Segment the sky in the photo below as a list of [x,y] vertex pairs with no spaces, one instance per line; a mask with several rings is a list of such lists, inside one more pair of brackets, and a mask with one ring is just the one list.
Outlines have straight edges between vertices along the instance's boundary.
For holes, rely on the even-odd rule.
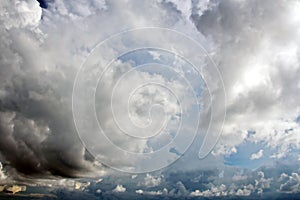
[[300,198],[300,43],[300,0],[227,0],[155,0],[151,1],[131,0],[118,1],[114,0],[2,0],[0,6],[0,198],[9,198],[11,191],[16,198],[25,198],[36,194],[42,199],[84,199],[145,198],[188,199],[208,197],[230,198]]

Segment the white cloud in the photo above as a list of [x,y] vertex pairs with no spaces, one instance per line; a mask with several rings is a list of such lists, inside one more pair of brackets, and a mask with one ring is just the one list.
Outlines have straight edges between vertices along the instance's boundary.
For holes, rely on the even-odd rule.
[[159,186],[161,183],[163,179],[163,175],[155,176],[148,173],[147,172],[145,179],[144,177],[144,181],[139,185],[143,185],[147,187],[152,187]]
[[288,174],[284,173],[282,173],[279,178],[278,181],[279,182],[280,182],[287,179],[289,177]]
[[143,194],[144,192],[144,191],[140,189],[135,191],[137,194]]
[[18,0],[15,0],[11,1],[1,1],[0,6],[1,11],[0,18],[1,16],[1,21],[5,27],[5,28],[10,29],[14,27],[17,28],[26,28],[24,27],[34,28],[38,26],[40,22],[42,14],[42,10],[40,6],[39,5],[38,1],[32,0],[24,0],[22,1]]
[[263,153],[264,151],[265,150],[261,149],[256,153],[251,154],[250,159],[253,160],[259,159],[263,157]]
[[[300,22],[299,15],[295,12],[300,9],[300,3],[296,1],[285,2],[280,0],[275,3],[271,1],[232,1],[222,1],[210,2],[210,6],[202,5],[206,10],[198,9],[199,13],[192,16],[195,25],[205,36],[211,38],[211,44],[214,49],[213,58],[217,63],[223,77],[227,95],[227,117],[221,138],[217,147],[214,151],[215,155],[228,155],[236,152],[231,150],[246,140],[256,143],[264,142],[275,152],[272,158],[281,159],[294,149],[299,149],[299,125],[295,121],[300,111],[300,104],[299,87],[295,86],[299,79],[300,63],[298,51],[300,45],[298,26]],[[255,133],[251,136],[247,135],[248,130]]]
[[202,192],[199,190],[195,190],[195,191],[190,193],[191,196],[203,196]]
[[144,191],[140,189],[135,191],[135,193],[140,194],[155,195],[164,195],[164,196],[168,195],[168,192],[166,188],[164,188],[162,192],[161,190],[155,191]]
[[249,190],[245,188],[243,189],[238,189],[236,193],[237,196],[250,196],[251,194],[251,190]]
[[190,193],[190,196],[197,196],[210,197],[214,197],[227,196],[228,194],[227,188],[226,185],[222,184],[220,186],[216,186],[212,184],[211,185],[210,189],[206,190],[205,189],[202,193],[200,190],[196,190]]
[[258,193],[262,193],[264,189],[269,189],[272,181],[273,181],[273,178],[265,178],[264,172],[260,171],[258,173],[257,171],[258,178],[259,179],[255,180],[255,189],[256,189],[260,192]]
[[160,56],[161,56],[158,52],[154,51],[148,51],[149,53],[153,58],[153,60],[160,60]]
[[126,188],[125,187],[121,185],[117,185],[115,189],[111,190],[114,192],[119,192],[117,193],[124,192],[126,191]]

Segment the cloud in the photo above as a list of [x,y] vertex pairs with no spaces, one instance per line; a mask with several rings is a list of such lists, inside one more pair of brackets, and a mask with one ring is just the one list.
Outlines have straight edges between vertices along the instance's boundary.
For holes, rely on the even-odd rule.
[[[279,181],[282,182],[283,182],[280,186],[279,190],[283,192],[291,193],[295,193],[300,191],[300,178],[298,173],[294,172],[290,174],[292,175],[290,176],[289,176],[286,174],[281,174]],[[284,181],[285,179],[285,183]]]
[[90,187],[90,182],[75,182],[74,186],[75,190],[80,190],[84,191],[89,185]]
[[114,192],[120,193],[121,192],[125,192],[126,190],[126,188],[125,187],[121,185],[117,185],[115,189],[111,190]]
[[180,181],[176,183],[176,187],[178,190],[178,191],[177,195],[182,196],[184,196],[188,194],[188,192],[184,184]]
[[155,187],[160,185],[164,177],[163,176],[163,175],[156,176],[150,175],[152,174],[147,173],[145,179],[144,177],[144,181],[141,183],[139,184],[147,187]]
[[89,16],[94,15],[102,11],[104,11],[108,9],[107,4],[105,0],[92,0],[87,2],[80,0],[76,0],[78,1],[74,1],[74,3],[70,3],[66,1],[55,1],[51,4],[50,4],[48,9],[55,9],[56,7],[56,11],[59,13],[60,17],[65,16],[63,17],[68,17],[71,19],[84,18]]
[[[3,55],[0,60],[2,68],[0,75],[1,82],[0,119],[1,141],[0,153],[3,158],[4,162],[8,162],[7,171],[13,171],[8,168],[12,168],[24,174],[41,174],[47,176],[50,174],[66,176],[79,176],[83,170],[87,173],[94,170],[93,164],[85,159],[86,154],[85,150],[76,134],[76,131],[73,124],[72,115],[70,104],[71,100],[70,95],[74,74],[70,71],[70,67],[74,64],[67,59],[63,60],[69,56],[75,58],[76,56],[68,53],[69,44],[65,44],[60,47],[56,46],[61,42],[53,40],[56,36],[50,33],[43,26],[46,22],[42,20],[42,11],[37,1],[2,1],[0,6],[2,11],[1,20],[5,23],[1,23],[0,30],[1,34],[0,41],[0,47]],[[59,58],[63,54],[68,55],[63,59]],[[79,62],[80,59],[74,59],[74,63]],[[61,49],[60,54],[56,48]],[[45,41],[46,38],[50,40]]]
[[[263,142],[272,152],[271,159],[281,159],[287,157],[289,153],[300,148],[298,135],[300,130],[298,121],[300,109],[299,84],[299,48],[300,44],[298,26],[300,19],[298,14],[300,7],[298,1],[247,1],[230,0],[226,1],[191,1],[183,4],[183,1],[155,1],[151,2],[129,1],[72,1],[47,1],[47,9],[41,9],[36,0],[15,1],[0,1],[0,46],[1,52],[0,63],[2,67],[0,74],[0,156],[2,163],[8,163],[7,171],[17,171],[21,176],[37,174],[45,176],[56,175],[71,177],[78,176],[88,176],[90,172],[102,175],[107,169],[95,161],[85,149],[77,135],[72,116],[72,90],[75,76],[81,64],[96,44],[114,33],[134,27],[151,26],[159,26],[179,29],[203,39],[203,34],[208,41],[205,46],[219,68],[223,78],[227,94],[227,119],[221,139],[213,154],[217,156],[237,153],[237,147],[245,141],[256,143]],[[108,86],[107,90],[99,91],[100,109],[99,116],[109,132],[113,142],[130,151],[141,152],[150,152],[159,149],[160,145],[156,140],[145,142],[119,139],[120,132],[112,125],[111,116],[107,115],[107,105],[112,88]],[[149,107],[151,98],[166,108],[168,117],[173,118],[179,107],[168,93],[149,88],[137,94],[133,108],[133,119],[141,125],[149,119],[148,110],[140,107]],[[165,86],[171,86],[183,96],[187,93],[179,83],[143,72],[137,72],[125,80],[123,86],[126,90],[132,83],[142,83],[145,79],[162,82]],[[100,145],[106,158],[118,166],[124,166],[135,161],[124,158],[119,159],[104,143]],[[201,125],[208,124],[210,103],[209,93],[204,90],[202,98],[204,106]],[[271,181],[261,176],[255,183],[257,190],[263,190]],[[155,186],[161,182],[160,177],[149,176],[146,181],[148,185]],[[106,84],[121,75],[121,71],[116,71],[107,77]],[[210,188],[205,192],[195,191],[194,195],[211,195],[216,188]],[[249,158],[260,159],[267,151],[262,149]],[[173,137],[169,134],[164,134],[158,141],[167,142]],[[240,187],[235,193],[248,194],[250,189]],[[118,95],[118,105],[125,105],[128,100]],[[184,185],[178,184],[177,190],[182,194],[187,193]],[[120,67],[131,68],[131,63],[119,61]],[[163,56],[150,52],[155,60],[160,60]],[[214,93],[217,97],[221,90],[217,83]],[[245,180],[247,176],[240,176],[235,180]],[[120,114],[120,121],[126,122],[124,116]],[[182,166],[188,168],[186,157]],[[224,110],[215,110],[219,116]],[[191,150],[195,153],[199,148],[195,147]],[[215,194],[220,193],[220,187]]]
[[250,159],[253,160],[259,159],[263,157],[263,153],[264,151],[265,150],[261,149],[256,153],[251,154],[251,155]]
[[[108,3],[104,1],[93,1],[85,2],[78,0],[71,3],[67,1],[47,1],[47,9],[42,9],[37,1],[31,0],[21,1],[15,0],[13,1],[1,1],[0,6],[0,42],[1,56],[0,61],[2,68],[0,74],[1,85],[0,90],[0,158],[5,163],[9,163],[6,170],[19,178],[24,178],[29,175],[39,175],[47,177],[53,175],[68,177],[89,176],[97,174],[99,176],[105,174],[108,170],[100,162],[95,162],[92,156],[86,151],[79,138],[74,124],[72,112],[72,90],[76,73],[91,50],[98,42],[119,31],[138,26],[173,26],[179,20],[177,11],[162,2],[153,2],[141,3],[137,1],[126,2],[112,1]],[[156,148],[151,149],[146,142],[135,142],[123,140],[117,137],[119,132],[115,132],[112,136],[119,145],[130,150],[143,152],[146,148],[150,151]],[[104,154],[119,165],[123,166],[133,161],[123,158],[118,160],[112,152],[103,145]],[[142,82],[145,77],[154,81],[161,80],[161,77],[139,72],[133,77]],[[177,108],[175,103],[170,101],[168,105],[168,114],[173,115]],[[109,124],[111,119],[102,109],[101,117],[105,123]],[[159,100],[163,98],[170,99],[170,95],[154,96],[152,91],[152,96]],[[101,91],[102,99],[110,96],[110,92]],[[141,105],[147,105],[146,97],[140,101]],[[166,84],[175,85],[177,83],[164,81]],[[121,98],[120,103],[127,101]],[[142,112],[144,116],[149,113]]]
[[168,195],[168,191],[165,187],[162,192],[161,190],[155,191],[144,191],[140,189],[135,191],[137,195],[138,194],[153,195],[164,195],[164,196]]
[[1,162],[0,163],[0,181],[3,180],[5,180],[7,178],[3,170],[3,166]]
[[249,190],[245,188],[243,189],[238,189],[236,193],[237,196],[250,196],[251,194],[251,190]]
[[[229,1],[208,1],[208,5],[200,3],[201,7],[193,9],[191,18],[198,30],[210,39],[213,58],[220,70],[224,81],[227,97],[227,116],[220,142],[214,151],[215,155],[223,155],[235,153],[231,150],[246,140],[257,143],[263,142],[275,152],[273,158],[280,159],[286,157],[289,152],[299,148],[299,140],[296,136],[299,132],[299,125],[295,121],[299,113],[299,105],[300,99],[298,86],[300,65],[299,53],[299,32],[297,31],[300,18],[297,13],[300,9],[299,1],[279,1],[275,3],[271,1],[243,1],[231,0]],[[248,131],[253,131],[254,135],[248,135]]]
[[135,191],[137,194],[143,194],[144,192],[144,191],[140,189]]
[[214,184],[211,184],[211,188],[207,190],[204,190],[202,193],[200,190],[196,190],[190,193],[190,196],[195,196],[210,197],[214,197],[227,196],[228,194],[226,185],[222,184],[218,187],[213,185]]
[[6,29],[17,28],[35,28],[39,25],[41,18],[42,14],[42,10],[37,1],[33,0],[27,0],[23,1],[15,0],[10,2],[6,1],[1,2],[1,8],[3,12],[0,15],[2,23],[3,21],[3,25]]
[[264,189],[269,189],[271,187],[271,183],[273,180],[273,178],[265,178],[264,172],[260,171],[258,171],[257,174],[258,175],[258,179],[255,180],[255,187],[258,191],[259,194],[263,193]]

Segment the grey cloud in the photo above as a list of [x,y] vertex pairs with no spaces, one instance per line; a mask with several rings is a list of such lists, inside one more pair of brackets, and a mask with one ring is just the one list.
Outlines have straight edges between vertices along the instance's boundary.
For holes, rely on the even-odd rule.
[[[0,26],[0,31],[1,59],[0,57],[1,68],[0,77],[1,81],[0,118],[0,131],[1,135],[0,148],[1,156],[8,169],[11,167],[26,175],[40,175],[47,176],[51,175],[72,176],[81,176],[83,171],[87,172],[93,169],[93,164],[85,160],[85,150],[80,141],[76,133],[72,119],[71,104],[71,90],[75,74],[75,70],[70,70],[70,66],[75,64],[71,62],[62,63],[63,59],[78,61],[68,54],[69,58],[56,58],[64,54],[57,54],[50,48],[57,47],[56,43],[52,44],[42,41],[47,37],[37,26],[42,22],[40,21],[41,15],[36,17],[35,12],[40,12],[37,1],[14,1],[15,4],[21,6],[25,9],[31,6],[37,10],[31,10],[32,14],[23,11],[22,9],[14,10],[13,4],[3,1],[1,7],[2,11],[8,13],[10,20]],[[5,15],[1,15],[1,21],[7,19]],[[15,16],[10,14],[15,12]]]
[[[102,174],[103,165],[95,163],[91,155],[86,151],[77,135],[73,120],[71,107],[73,82],[77,71],[84,60],[94,46],[100,41],[112,34],[122,30],[138,26],[173,26],[180,18],[177,11],[170,4],[163,2],[151,2],[131,1],[127,2],[113,1],[108,2],[102,1],[89,1],[88,5],[85,1],[46,1],[47,9],[41,9],[38,2],[34,0],[23,1],[15,0],[11,1],[1,1],[0,6],[0,47],[1,51],[0,62],[1,69],[0,74],[1,85],[0,90],[0,158],[8,172],[21,174],[20,179],[23,175],[35,177],[56,175],[65,176],[86,176],[92,171],[97,174]],[[26,12],[27,7],[30,11]]]
[[[41,10],[36,2],[32,0],[23,1],[22,5],[31,8],[32,12],[26,13],[16,10],[13,3],[21,2],[16,0],[12,2],[1,0],[0,11],[8,15],[0,14],[0,68],[0,112],[0,158],[3,163],[25,174],[80,176],[87,171],[95,170],[92,157],[87,154],[77,135],[73,122],[71,106],[71,97],[74,78],[81,63],[97,43],[113,33],[133,27],[144,26],[182,27],[184,9],[180,10],[175,4],[169,1],[155,2],[129,1],[125,3],[121,1],[93,1],[83,5],[83,1],[47,1],[47,9]],[[299,115],[299,69],[299,36],[296,30],[299,20],[291,18],[292,7],[297,1],[239,1],[235,0],[223,1],[210,0],[212,1],[192,1],[191,20],[199,31],[205,35],[209,41],[207,45],[223,76],[228,96],[228,120],[225,126],[223,141],[228,146],[219,149],[221,153],[227,152],[236,153],[234,146],[239,145],[247,136],[247,129],[257,130],[257,134],[250,139],[257,141],[272,138],[268,145],[278,146],[284,142],[293,144],[279,150],[287,153],[291,145],[298,149],[296,135],[299,131],[299,123],[283,123],[282,121],[294,121]],[[294,125],[293,133],[283,137],[269,134],[275,131],[281,131]],[[262,74],[261,83],[248,86],[249,79],[243,80],[243,75],[253,80]],[[257,181],[257,187],[262,187],[267,180],[263,177]],[[203,98],[205,105],[209,105],[208,93]],[[259,120],[265,123],[264,129],[257,125]],[[191,157],[184,157],[184,165],[189,162]],[[181,193],[186,193],[180,183],[179,186]],[[253,66],[253,61],[257,61],[258,67]],[[254,75],[249,74],[254,67]],[[197,151],[199,147],[194,147],[193,152]],[[248,192],[241,188],[240,193]],[[273,124],[280,126],[274,129]]]
[[300,191],[300,178],[298,174],[298,173],[295,172],[290,175],[292,176],[287,176],[285,173],[284,175],[282,174],[280,178],[286,179],[286,178],[288,179],[284,182],[283,180],[279,180],[283,182],[280,186],[280,191],[287,192],[293,192],[295,193]]

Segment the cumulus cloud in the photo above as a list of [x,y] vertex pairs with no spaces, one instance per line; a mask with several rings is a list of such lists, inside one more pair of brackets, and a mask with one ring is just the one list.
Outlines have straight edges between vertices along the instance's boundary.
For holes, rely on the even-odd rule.
[[195,196],[210,197],[214,197],[227,196],[228,194],[227,188],[226,185],[222,184],[219,186],[218,187],[212,184],[210,189],[202,191],[202,193],[200,190],[196,190],[190,193],[190,196]]
[[[228,1],[210,1],[205,10],[195,7],[191,18],[198,30],[211,40],[213,51],[213,57],[222,73],[227,95],[227,116],[220,142],[214,152],[218,154],[234,153],[231,149],[239,145],[244,141],[248,140],[256,143],[263,142],[274,150],[273,158],[283,158],[293,149],[299,149],[299,140],[296,136],[299,132],[299,125],[295,121],[299,114],[299,74],[299,36],[298,25],[300,20],[299,13],[300,5],[298,1],[263,1],[243,1],[232,0]],[[253,131],[254,135],[249,135],[247,131]]]
[[269,189],[271,185],[271,183],[273,180],[273,178],[265,178],[264,172],[260,171],[258,173],[257,171],[258,179],[255,180],[255,187],[258,191],[258,193],[262,193],[264,190],[265,189]]
[[262,149],[260,150],[256,153],[251,154],[250,159],[252,160],[261,159],[259,158],[263,157],[263,151],[265,150]]
[[152,187],[159,186],[161,183],[163,179],[163,175],[155,176],[148,173],[147,173],[145,178],[143,179],[145,180],[141,183],[139,184],[147,187]]
[[10,29],[14,27],[17,28],[23,28],[27,27],[32,28],[36,28],[39,24],[41,19],[42,13],[42,8],[40,7],[38,2],[34,0],[30,0],[20,1],[16,0],[11,2],[5,1],[1,2],[0,9],[4,12],[1,12],[0,17],[1,17],[1,21],[6,29]]
[[237,196],[249,196],[251,194],[251,190],[249,190],[245,188],[243,189],[238,189],[236,193]]
[[283,192],[291,193],[295,193],[300,191],[300,178],[298,173],[294,172],[290,175],[292,176],[288,176],[287,174],[281,174],[279,181],[284,183],[279,184],[281,185],[280,186],[279,190]]
[[115,189],[111,190],[114,192],[120,193],[121,192],[125,192],[126,190],[126,188],[122,185],[117,185]]
[[[221,72],[227,92],[227,119],[220,142],[212,155],[228,155],[237,153],[237,147],[245,141],[256,143],[262,142],[273,150],[271,158],[278,159],[286,157],[292,150],[300,148],[299,131],[300,98],[299,94],[300,86],[299,48],[300,44],[298,26],[300,22],[299,12],[300,6],[298,1],[240,1],[236,0],[222,1],[155,1],[151,2],[129,1],[72,1],[49,1],[46,9],[41,9],[37,1],[32,0],[16,1],[5,1],[0,2],[0,47],[1,51],[0,62],[1,66],[0,79],[0,159],[23,175],[34,174],[70,176],[82,176],[85,172],[103,169],[101,163],[95,162],[82,145],[77,135],[73,120],[71,104],[72,91],[75,75],[81,64],[97,43],[114,33],[134,27],[155,26],[183,29],[193,35],[204,36],[208,40],[205,44]],[[166,108],[168,117],[175,118],[179,107],[167,93],[148,88],[148,91],[141,91],[134,100],[140,107],[132,106],[134,120],[140,125],[149,119],[148,110],[140,108],[150,106],[150,99],[154,99]],[[138,152],[151,152],[160,147],[157,141],[141,142],[120,139],[120,133],[111,126],[111,117],[106,115],[109,92],[113,88],[107,87],[108,91],[99,91],[100,109],[99,116],[110,132],[112,140],[126,150]],[[185,96],[185,90],[175,81],[165,80],[161,77],[137,71],[133,76],[127,78],[123,86],[125,90],[131,83],[141,83],[146,79],[162,83],[167,86],[173,85],[181,95]],[[103,143],[101,151],[116,165],[124,166],[132,161],[125,158],[119,160]],[[205,125],[209,118],[210,98],[208,92],[204,90],[202,99],[204,108],[201,123]],[[270,185],[270,181],[261,174],[255,182],[255,186],[259,192]],[[202,192],[197,190],[192,195],[222,194],[223,190],[217,187]],[[145,179],[146,185],[157,186],[162,178],[149,175]],[[240,195],[249,195],[250,188],[239,188],[232,191]],[[260,159],[266,152],[262,149],[251,155],[250,159]],[[107,77],[107,83],[122,74],[117,70]],[[177,190],[182,194],[188,193],[183,184],[178,183]],[[164,134],[158,141],[167,142],[173,137],[169,134]],[[125,105],[128,100],[118,96],[118,105]],[[120,66],[130,68],[132,63],[118,61]],[[151,51],[154,60],[162,59],[161,55]],[[221,89],[217,83],[213,92],[217,96]],[[246,180],[245,176],[235,176],[235,180]],[[218,117],[225,110],[214,110]],[[282,189],[287,188],[290,183],[283,183]],[[294,174],[291,179],[296,179]],[[117,115],[123,119],[121,114]]]
[[[112,1],[108,4],[104,1],[91,1],[87,3],[79,0],[71,3],[67,1],[47,1],[47,9],[41,9],[37,0],[15,1],[1,1],[0,6],[0,44],[1,54],[0,61],[2,68],[0,74],[1,85],[0,90],[0,131],[1,135],[0,148],[0,157],[5,163],[9,163],[8,168],[12,168],[11,172],[19,172],[22,176],[37,174],[46,176],[50,175],[71,176],[90,176],[89,171],[102,176],[104,167],[99,162],[95,162],[91,156],[85,149],[78,137],[74,124],[71,105],[72,101],[72,89],[76,73],[82,63],[91,50],[97,43],[113,33],[126,29],[138,26],[173,26],[179,20],[177,11],[163,2],[149,2],[142,4],[137,1],[127,2]],[[127,141],[122,141],[115,135],[115,141],[121,146],[134,151],[143,151],[147,146],[146,142],[138,143]],[[120,165],[132,161],[125,158],[119,160],[110,155],[109,150],[103,145],[106,154]],[[105,116],[105,110],[102,110],[101,115],[104,123],[109,122],[109,116]],[[169,104],[169,113],[175,113],[174,104]],[[111,94],[101,91],[103,99]],[[142,73],[136,73],[136,78],[143,79]],[[148,75],[154,81],[161,78]]]
[[70,95],[74,74],[70,70],[73,61],[78,62],[74,55],[66,53],[71,49],[65,49],[69,45],[64,44],[61,48],[65,53],[72,57],[66,60],[59,58],[56,48],[59,42],[52,40],[56,37],[53,35],[45,42],[47,32],[45,27],[41,27],[45,21],[42,21],[42,11],[37,1],[2,1],[0,6],[1,10],[1,22],[0,30],[1,34],[0,41],[2,55],[0,59],[2,69],[0,75],[2,84],[0,89],[1,93],[0,108],[1,150],[1,155],[5,161],[9,163],[8,168],[11,167],[24,174],[53,174],[67,176],[79,176],[82,170],[87,172],[93,168],[93,164],[85,160],[85,150],[76,134],[73,123],[70,105],[71,100]]

